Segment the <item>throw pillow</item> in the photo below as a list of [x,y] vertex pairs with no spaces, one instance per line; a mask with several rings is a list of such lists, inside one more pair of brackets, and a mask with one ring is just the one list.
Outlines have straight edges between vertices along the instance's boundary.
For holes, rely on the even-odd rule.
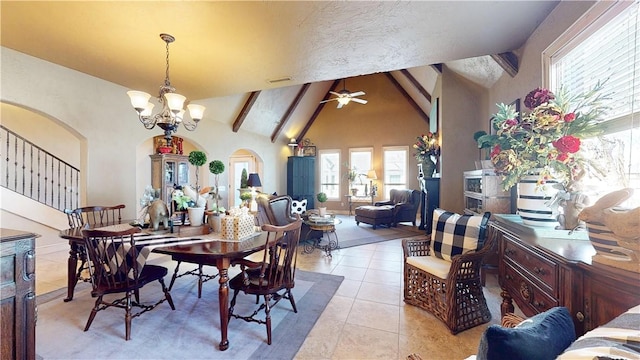
[[432,249],[435,256],[444,260],[450,261],[453,256],[482,248],[486,226],[491,213],[486,213],[482,216],[461,215],[443,210],[438,208],[434,210],[433,224],[431,237],[432,241]]
[[567,308],[563,307],[555,307],[524,321],[514,328],[505,328],[498,325],[490,325],[482,335],[478,349],[477,360],[496,360],[500,359],[525,360],[535,360],[554,359],[566,349],[576,338],[574,326],[571,316]]
[[293,199],[291,207],[292,205],[291,213],[294,214],[303,214],[306,212],[307,200],[308,199],[304,199],[302,200],[294,200]]

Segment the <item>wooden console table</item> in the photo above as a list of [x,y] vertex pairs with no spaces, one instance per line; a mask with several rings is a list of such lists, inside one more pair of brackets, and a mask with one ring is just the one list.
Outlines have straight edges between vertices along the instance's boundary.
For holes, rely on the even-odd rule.
[[526,316],[531,316],[556,306],[567,307],[573,318],[576,331],[578,336],[609,321],[636,305],[640,304],[640,274],[596,263],[591,263],[591,259],[595,251],[585,233],[579,234],[578,239],[569,237],[565,231],[534,229],[522,224],[518,215],[506,215],[496,214],[490,226],[498,231],[492,232],[498,237],[499,279],[503,301],[501,307],[502,314],[514,311],[513,300]]

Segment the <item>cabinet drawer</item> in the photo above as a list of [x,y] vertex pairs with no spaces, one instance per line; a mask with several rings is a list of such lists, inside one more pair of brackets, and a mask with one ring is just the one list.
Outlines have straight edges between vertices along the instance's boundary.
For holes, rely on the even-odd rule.
[[[520,273],[515,267],[510,264],[505,264],[504,287],[511,290],[509,292],[523,312],[528,316],[545,311],[551,308],[559,305],[558,300],[551,295],[540,288]],[[528,312],[525,308],[529,308]]]
[[549,289],[550,292],[557,288],[556,284],[557,280],[557,264],[554,263],[516,243],[515,242],[507,241],[505,245],[504,254],[505,259],[511,261],[519,266],[525,271],[529,273],[527,277],[537,282],[542,287]]

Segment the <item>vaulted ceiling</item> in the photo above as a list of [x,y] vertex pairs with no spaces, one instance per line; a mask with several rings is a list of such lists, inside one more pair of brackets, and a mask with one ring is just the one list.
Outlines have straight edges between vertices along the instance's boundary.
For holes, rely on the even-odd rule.
[[126,87],[155,94],[165,75],[165,44],[157,35],[168,32],[177,39],[170,46],[170,73],[173,86],[190,100],[214,108],[225,99],[237,104],[225,117],[217,116],[214,120],[228,123],[236,131],[241,128],[271,137],[274,142],[285,133],[301,133],[312,122],[329,90],[342,88],[336,80],[378,73],[389,73],[389,81],[406,94],[406,99],[427,115],[430,105],[429,92],[436,76],[429,74],[430,65],[443,63],[481,85],[489,87],[505,70],[517,72],[517,61],[511,52],[523,45],[532,32],[556,5],[558,1],[430,1],[423,2],[279,1],[108,1],[54,1],[50,2],[1,1],[1,45]]

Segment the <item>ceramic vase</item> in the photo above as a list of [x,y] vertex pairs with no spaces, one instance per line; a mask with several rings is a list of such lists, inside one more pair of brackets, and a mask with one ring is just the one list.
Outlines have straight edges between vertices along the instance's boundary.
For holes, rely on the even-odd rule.
[[523,177],[518,183],[517,188],[518,192],[517,205],[517,211],[525,225],[547,227],[555,227],[559,225],[557,218],[559,213],[557,207],[553,208],[547,205],[547,204],[555,195],[559,190],[553,186],[559,182],[551,178],[546,180],[545,184],[538,185],[537,183],[539,176],[536,174]]
[[422,172],[423,170],[424,177],[429,178],[433,177],[433,175],[436,169],[436,165],[434,161],[430,159],[427,159],[422,161]]
[[191,227],[192,226],[200,226],[204,223],[203,222],[205,207],[190,207],[186,210],[188,210],[188,214]]
[[225,214],[212,214],[210,215],[209,215],[207,220],[209,225],[214,233],[220,233],[221,231],[221,221]]
[[318,210],[319,216],[324,217],[326,214],[326,207],[319,207]]

